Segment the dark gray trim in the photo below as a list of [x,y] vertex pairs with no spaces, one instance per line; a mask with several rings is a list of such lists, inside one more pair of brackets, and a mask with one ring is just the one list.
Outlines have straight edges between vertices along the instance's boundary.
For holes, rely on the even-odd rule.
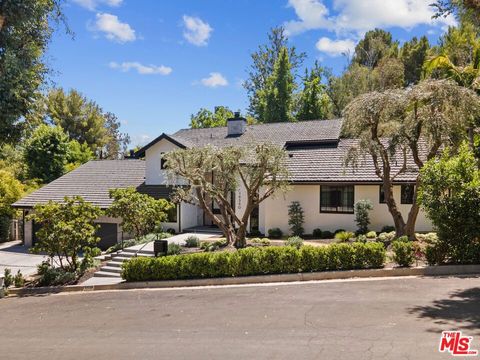
[[186,147],[185,145],[172,138],[172,137],[164,133],[162,133],[162,134],[149,143],[139,150],[134,154],[135,158],[140,158],[145,156],[145,152],[151,147],[163,139],[165,139],[169,141],[179,147],[183,149],[187,148]]

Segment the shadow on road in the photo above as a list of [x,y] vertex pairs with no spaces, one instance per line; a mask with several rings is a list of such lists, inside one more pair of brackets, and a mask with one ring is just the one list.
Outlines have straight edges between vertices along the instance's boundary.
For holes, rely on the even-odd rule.
[[[471,334],[480,335],[480,286],[468,289],[452,292],[447,299],[434,300],[431,305],[419,306],[414,307],[408,310],[411,314],[415,314],[420,318],[433,319],[435,324],[443,326],[441,330],[469,330]],[[439,329],[432,329],[432,331],[438,332]]]

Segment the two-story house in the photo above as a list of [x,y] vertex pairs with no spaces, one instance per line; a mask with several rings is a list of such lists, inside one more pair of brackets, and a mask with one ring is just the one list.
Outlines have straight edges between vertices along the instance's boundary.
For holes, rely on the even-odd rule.
[[[226,127],[198,129],[182,129],[171,135],[162,134],[134,154],[137,159],[91,161],[47,185],[17,202],[13,206],[23,210],[26,215],[35,204],[50,200],[61,201],[66,196],[80,195],[86,200],[105,209],[112,203],[107,193],[109,189],[133,186],[139,191],[158,198],[169,198],[174,188],[167,178],[163,154],[176,149],[198,147],[209,145],[220,147],[247,145],[262,142],[271,142],[286,149],[288,156],[287,164],[290,174],[291,189],[287,194],[266,199],[253,213],[250,220],[249,229],[267,233],[269,229],[279,227],[284,233],[288,233],[288,207],[292,201],[299,201],[304,211],[305,221],[304,227],[307,234],[316,228],[333,231],[337,229],[356,230],[354,204],[361,199],[369,199],[373,204],[373,209],[370,213],[371,228],[378,231],[384,226],[393,224],[392,218],[384,201],[381,182],[375,173],[372,161],[368,157],[360,160],[356,167],[345,165],[345,158],[349,149],[356,144],[356,139],[345,139],[340,136],[342,124],[342,119],[248,125],[245,119],[236,114],[235,118],[229,119]],[[181,203],[170,212],[165,228],[172,228],[178,233],[197,226],[212,225],[211,221],[201,208],[193,204]],[[394,196],[402,213],[406,217],[413,201],[415,179],[418,172],[405,172],[395,179]],[[97,219],[100,226],[101,247],[105,248],[122,239],[123,234],[119,225],[120,219],[105,218]],[[232,197],[236,210],[242,214],[245,201],[243,189],[239,187]],[[35,242],[35,224],[25,222],[25,244],[30,245]],[[417,231],[430,231],[432,226],[421,211],[416,226]],[[176,181],[176,185],[187,185],[181,179]],[[211,205],[215,212],[215,202]],[[398,167],[403,162],[399,159]]]

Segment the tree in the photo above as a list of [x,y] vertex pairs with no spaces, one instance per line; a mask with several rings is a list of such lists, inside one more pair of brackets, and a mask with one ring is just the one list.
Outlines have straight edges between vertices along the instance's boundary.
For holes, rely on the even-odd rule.
[[304,234],[304,230],[303,226],[304,222],[304,213],[300,203],[297,201],[292,201],[289,207],[288,213],[289,217],[288,225],[289,224],[292,235],[297,236],[301,236]]
[[64,1],[58,0],[24,0],[20,1],[14,0],[2,0],[0,4],[0,107],[0,145],[7,143],[15,143],[20,139],[24,125],[24,119],[27,115],[40,87],[44,80],[48,70],[43,57],[53,31],[51,24],[62,18],[60,5]]
[[37,129],[27,141],[25,145],[24,152],[25,163],[27,164],[27,171],[30,178],[37,178],[46,183],[54,180],[64,174],[69,150],[69,140],[67,136],[60,127],[56,126],[41,125]]
[[215,107],[214,113],[202,107],[194,116],[192,113],[191,117],[190,128],[206,128],[226,126],[227,124],[227,119],[232,118],[234,114],[228,107],[222,106]]
[[430,5],[435,8],[435,13],[433,17],[434,18],[446,17],[452,14],[456,15],[457,19],[469,21],[478,26],[480,25],[480,3],[476,0],[438,0],[434,3]]
[[285,122],[291,120],[292,102],[295,85],[288,53],[288,49],[284,47],[280,51],[279,55],[275,63],[273,71],[267,81],[265,89],[258,91],[258,98],[259,105],[258,109],[258,118],[261,123],[280,122]]
[[296,104],[297,111],[295,117],[299,121],[308,120],[325,119],[330,116],[331,102],[326,92],[326,86],[321,82],[322,78],[325,74],[325,70],[315,63],[315,67],[308,72],[307,68],[305,71],[305,76],[303,80],[304,87],[298,96],[298,100]]
[[167,212],[173,205],[168,201],[164,199],[155,199],[149,195],[138,193],[133,187],[120,189],[110,189],[110,197],[114,200],[107,212],[110,216],[121,218],[122,220],[121,224],[123,232],[132,235],[137,240],[146,235],[152,232],[167,219]]
[[73,140],[68,143],[68,149],[66,159],[66,164],[64,168],[64,172],[68,172],[91,160],[93,160],[95,157],[93,153],[90,149],[86,143],[80,144],[77,140]]
[[71,272],[77,272],[80,268],[80,263],[78,259],[80,252],[89,252],[90,249],[95,247],[100,239],[95,235],[99,227],[94,222],[102,213],[100,209],[77,196],[71,198],[65,197],[64,202],[60,203],[50,201],[46,204],[39,204],[35,205],[33,213],[26,218],[30,221],[32,220],[41,225],[40,229],[36,233],[39,242],[33,248],[33,252],[44,252],[52,259],[56,260],[61,269]]
[[359,200],[355,205],[355,221],[357,225],[359,234],[366,234],[368,231],[368,227],[370,224],[369,211],[373,210],[373,206],[370,200]]
[[101,150],[101,154],[100,158],[111,159],[119,159],[127,151],[127,147],[130,142],[130,137],[128,134],[120,132],[120,123],[116,115],[110,112],[104,113],[105,123],[105,127],[107,131],[107,141],[103,149]]
[[[180,176],[189,182],[189,188],[177,187],[175,199],[195,204],[202,208],[204,212],[223,232],[229,244],[239,248],[246,246],[246,237],[247,226],[251,213],[261,202],[279,192],[288,190],[288,172],[285,165],[286,155],[285,150],[270,144],[259,144],[246,147],[229,147],[225,148],[207,147],[176,150],[166,154],[168,174],[173,181]],[[244,188],[245,196],[242,200],[244,209],[242,214],[237,214],[236,210],[230,200],[232,195],[239,187]],[[220,210],[220,214],[213,213],[211,205],[213,200]]]
[[480,172],[477,159],[467,145],[463,145],[458,153],[453,152],[447,148],[439,160],[429,160],[422,169],[422,183],[419,193],[419,200],[438,232],[439,242],[433,245],[432,251],[436,252],[436,261],[440,262],[467,263],[480,263],[480,244],[477,239],[480,232]]
[[8,241],[9,235],[10,221],[15,212],[11,205],[22,197],[25,191],[23,184],[19,181],[10,173],[4,170],[0,170],[0,242]]
[[360,40],[356,46],[352,62],[372,69],[376,67],[381,58],[395,56],[398,52],[398,42],[393,42],[391,33],[381,29],[376,28],[376,29],[368,31],[365,35],[363,39]]
[[378,91],[382,91],[390,89],[396,89],[404,87],[404,71],[405,69],[403,63],[399,59],[391,57],[392,58],[382,58],[378,63],[376,68],[372,70],[373,85],[374,89]]
[[415,235],[415,224],[419,209],[417,198],[417,191],[421,181],[421,176],[417,174],[414,200],[406,222],[404,219],[393,196],[393,182],[399,175],[422,169],[426,161],[435,158],[441,146],[458,147],[460,141],[466,137],[466,129],[480,112],[480,99],[475,93],[446,80],[423,81],[410,89],[370,93],[359,96],[346,107],[345,114],[344,131],[359,139],[358,145],[351,149],[347,162],[355,165],[357,157],[364,155],[369,155],[373,163],[376,175],[382,180],[386,203],[394,221],[397,237],[406,235],[413,239]]
[[95,152],[99,151],[109,142],[109,135],[106,126],[106,120],[101,108],[95,102],[91,101],[75,90],[71,90],[66,94],[63,89],[54,89],[49,92],[46,101],[46,115],[54,125],[61,126],[71,140],[76,140],[80,143],[87,143],[91,150]]
[[404,67],[404,78],[406,86],[418,83],[422,76],[422,71],[423,65],[428,56],[428,52],[430,48],[429,42],[426,36],[422,36],[419,40],[417,37],[413,37],[410,41],[406,41],[402,46],[400,50],[400,58],[403,63]]
[[248,110],[250,115],[257,119],[261,119],[262,110],[262,106],[259,102],[259,93],[266,90],[268,80],[271,76],[274,70],[275,64],[283,47],[286,48],[291,66],[291,71],[295,77],[296,71],[302,64],[307,55],[304,53],[297,53],[296,47],[288,45],[288,40],[283,27],[272,28],[268,36],[268,43],[259,46],[258,50],[251,54],[252,63],[248,71],[248,78],[244,84],[249,100],[249,106]]

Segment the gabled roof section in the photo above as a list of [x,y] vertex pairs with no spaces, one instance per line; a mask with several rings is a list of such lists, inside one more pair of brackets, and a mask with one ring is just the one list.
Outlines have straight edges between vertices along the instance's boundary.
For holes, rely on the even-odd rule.
[[51,200],[57,202],[63,202],[65,196],[81,196],[87,201],[104,209],[108,208],[112,202],[109,196],[109,190],[115,188],[139,187],[144,184],[145,170],[145,161],[132,159],[126,160],[96,160],[90,161],[74,170],[46,185],[16,202],[12,206],[18,208],[30,208],[37,204],[44,204]]
[[162,133],[162,134],[146,145],[135,153],[135,157],[137,158],[141,158],[145,156],[145,153],[147,149],[148,149],[160,141],[164,139],[170,142],[183,149],[187,147],[187,145],[182,142],[180,141],[182,140],[177,139],[173,136]]

